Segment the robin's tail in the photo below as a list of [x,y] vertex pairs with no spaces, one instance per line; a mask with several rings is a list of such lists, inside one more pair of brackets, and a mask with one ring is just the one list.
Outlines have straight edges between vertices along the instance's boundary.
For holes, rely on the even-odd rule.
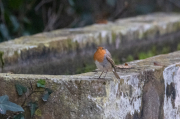
[[117,79],[120,79],[119,75],[114,71],[112,71]]

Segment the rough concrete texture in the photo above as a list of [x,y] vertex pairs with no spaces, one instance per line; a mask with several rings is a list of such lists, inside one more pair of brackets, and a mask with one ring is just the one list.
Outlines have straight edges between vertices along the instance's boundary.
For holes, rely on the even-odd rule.
[[180,35],[179,28],[180,30],[180,14],[170,13],[172,14],[162,13],[156,13],[152,14],[123,19],[118,20],[114,22],[109,22],[106,24],[97,24],[81,28],[71,29],[64,29],[48,32],[38,34],[31,36],[26,36],[22,37],[6,42],[0,43],[0,53],[3,52],[4,53],[3,58],[5,63],[3,71],[0,68],[0,72],[6,72],[10,71],[15,73],[32,74],[74,74],[81,73],[83,68],[85,72],[90,71],[89,68],[92,70],[94,68],[92,56],[96,49],[96,46],[106,46],[110,51],[116,60],[119,62],[123,61],[129,53],[137,55],[139,52],[151,47],[152,45],[156,45],[158,49],[163,49],[162,47],[167,45],[172,48],[176,48],[180,43],[179,39]]
[[[180,103],[180,92],[179,88],[180,82],[180,51],[164,55],[160,55],[143,60],[139,60],[128,63],[134,68],[128,69],[118,69],[118,73],[121,79],[119,80],[114,77],[113,73],[108,72],[106,79],[97,79],[100,73],[92,72],[76,75],[64,76],[66,75],[31,75],[19,74],[1,73],[0,76],[0,95],[8,95],[11,101],[21,105],[25,97],[18,97],[14,87],[15,83],[19,83],[25,86],[30,87],[30,80],[35,90],[37,80],[42,79],[46,80],[47,84],[46,87],[50,88],[54,91],[50,96],[49,100],[45,103],[41,101],[41,94],[39,93],[33,94],[31,101],[38,101],[39,107],[36,111],[34,118],[39,119],[179,119],[180,117],[179,111]],[[27,108],[25,113],[26,119],[30,118],[29,110]]]
[[[173,14],[158,13],[148,15],[118,20],[115,22],[102,25],[94,25],[82,28],[58,30],[53,32],[37,34],[32,36],[27,36],[6,42],[0,44],[0,51],[4,53],[3,57],[5,64],[3,72],[9,71],[13,71],[15,74],[3,73],[0,74],[0,96],[7,94],[9,96],[11,101],[21,105],[25,97],[26,96],[19,97],[15,89],[15,84],[19,83],[30,88],[30,82],[32,82],[33,89],[40,90],[42,89],[36,89],[36,84],[37,80],[42,79],[46,80],[46,87],[51,88],[53,92],[47,102],[43,102],[41,99],[42,93],[34,93],[27,103],[31,100],[37,102],[39,106],[33,118],[40,119],[179,119],[180,117],[180,92],[179,88],[180,82],[180,68],[180,52],[176,52],[169,54],[156,56],[143,60],[134,61],[129,63],[133,68],[129,69],[117,69],[121,79],[117,80],[110,71],[105,79],[97,79],[100,73],[92,72],[76,75],[34,75],[16,74],[17,73],[53,74],[65,74],[68,72],[72,72],[79,67],[89,64],[94,64],[92,57],[96,46],[100,45],[107,46],[114,56],[118,59],[122,58],[124,54],[134,53],[144,49],[139,46],[149,47],[152,43],[161,48],[161,44],[172,44],[175,48],[179,42],[180,44],[179,36],[180,38],[180,14]],[[29,108],[25,108],[25,113],[26,119],[30,118]]]

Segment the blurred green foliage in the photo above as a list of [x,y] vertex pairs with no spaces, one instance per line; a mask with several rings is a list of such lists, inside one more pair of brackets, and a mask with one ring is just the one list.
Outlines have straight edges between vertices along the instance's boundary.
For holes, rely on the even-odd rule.
[[35,4],[37,4],[36,0],[2,0],[2,1],[0,0],[0,8],[1,12],[0,23],[0,42],[18,37],[24,35],[28,35],[43,31],[43,27],[42,18],[37,14],[35,14],[34,10]]
[[159,0],[0,0],[0,42],[4,41],[25,35],[29,35],[45,31],[50,31],[55,29],[64,28],[68,28],[81,27],[95,23],[107,23],[104,21],[113,21],[119,18],[132,16],[140,14],[145,14],[150,13],[156,11],[179,11],[180,6],[178,6],[178,0],[165,1]]
[[82,67],[77,69],[76,68],[75,74],[81,74],[79,73],[89,72],[95,69],[96,67],[96,66],[91,64],[88,64],[84,65],[83,69]]
[[134,59],[134,57],[132,55],[128,55],[126,60],[127,62],[135,60]]
[[177,47],[177,50],[180,50],[180,42]]
[[[141,52],[138,54],[138,58],[140,59],[144,59],[160,54],[165,54],[170,52],[170,46],[166,46],[166,44],[162,49],[157,51],[157,50],[156,46],[152,46],[152,47],[149,51],[145,52]],[[177,51],[178,49],[178,44],[177,46]]]
[[148,52],[143,52],[139,53],[139,59],[143,59],[154,56],[156,54],[154,54],[150,51]]

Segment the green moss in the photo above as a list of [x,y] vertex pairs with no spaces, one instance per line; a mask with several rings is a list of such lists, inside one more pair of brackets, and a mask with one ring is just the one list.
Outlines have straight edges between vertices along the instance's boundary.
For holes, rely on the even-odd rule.
[[[143,59],[157,55],[157,49],[155,45],[153,45],[151,49],[152,50],[150,50],[147,52],[140,52],[138,55],[139,59]],[[135,59],[131,59],[134,57],[130,55],[129,55],[127,59],[127,61],[131,61]]]
[[94,68],[95,70],[95,65],[87,65],[85,68],[85,72],[88,72],[93,70]]
[[77,46],[78,42],[76,41],[74,42],[73,43],[71,39],[67,39],[67,43],[69,51],[70,50],[75,50],[76,49],[78,45]]
[[154,55],[158,54],[157,53],[157,49],[155,45],[153,45],[151,51],[153,54]]
[[176,22],[174,24],[173,22],[173,27],[172,30],[174,31],[178,31],[176,30],[180,29],[180,22]]
[[40,109],[38,109],[35,111],[35,115],[41,117],[42,113]]
[[150,51],[147,53],[148,57],[151,57],[155,55],[152,51]]
[[4,52],[0,51],[0,62],[2,70],[3,70],[4,65],[4,61],[3,58]]
[[134,59],[132,55],[128,55],[126,61],[129,61],[127,62],[132,61],[134,60]]
[[138,59],[143,59],[154,56],[154,55],[152,51],[148,51],[150,52],[145,53],[147,52],[143,52],[139,53],[138,57],[140,58]]
[[163,46],[162,53],[165,54],[170,52],[170,47],[169,46],[165,46],[164,48]]
[[138,39],[139,38],[140,39],[144,38],[148,38],[152,36],[152,34],[156,33],[155,32],[155,29],[153,28],[149,28],[151,29],[148,29],[142,33],[139,33]]
[[71,39],[67,39],[68,48],[71,49],[73,49],[73,45]]
[[112,39],[113,43],[115,43],[116,37],[117,37],[115,33],[112,32]]
[[147,54],[144,52],[142,52],[138,54],[139,59],[143,59],[147,58]]
[[180,50],[180,42],[177,47],[177,50]]
[[95,65],[93,64],[86,64],[83,68],[81,67],[78,68],[75,73],[78,74],[92,71],[92,70],[96,69]]
[[14,51],[14,55],[17,56],[18,56],[18,51]]
[[115,57],[113,57],[113,59],[115,63],[116,64],[120,64],[120,62],[119,58]]

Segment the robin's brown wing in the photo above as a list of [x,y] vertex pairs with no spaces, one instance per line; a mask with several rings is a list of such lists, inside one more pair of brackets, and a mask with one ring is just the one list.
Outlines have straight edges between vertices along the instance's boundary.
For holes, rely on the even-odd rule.
[[112,61],[112,57],[109,51],[106,49],[106,58],[111,64],[114,70],[115,71],[112,71],[118,80],[119,79],[121,78],[119,76],[116,72],[116,67],[115,69],[116,66],[113,60]]
[[106,54],[106,58],[111,64],[114,69],[114,70],[116,73],[115,64],[111,57],[107,55]]

